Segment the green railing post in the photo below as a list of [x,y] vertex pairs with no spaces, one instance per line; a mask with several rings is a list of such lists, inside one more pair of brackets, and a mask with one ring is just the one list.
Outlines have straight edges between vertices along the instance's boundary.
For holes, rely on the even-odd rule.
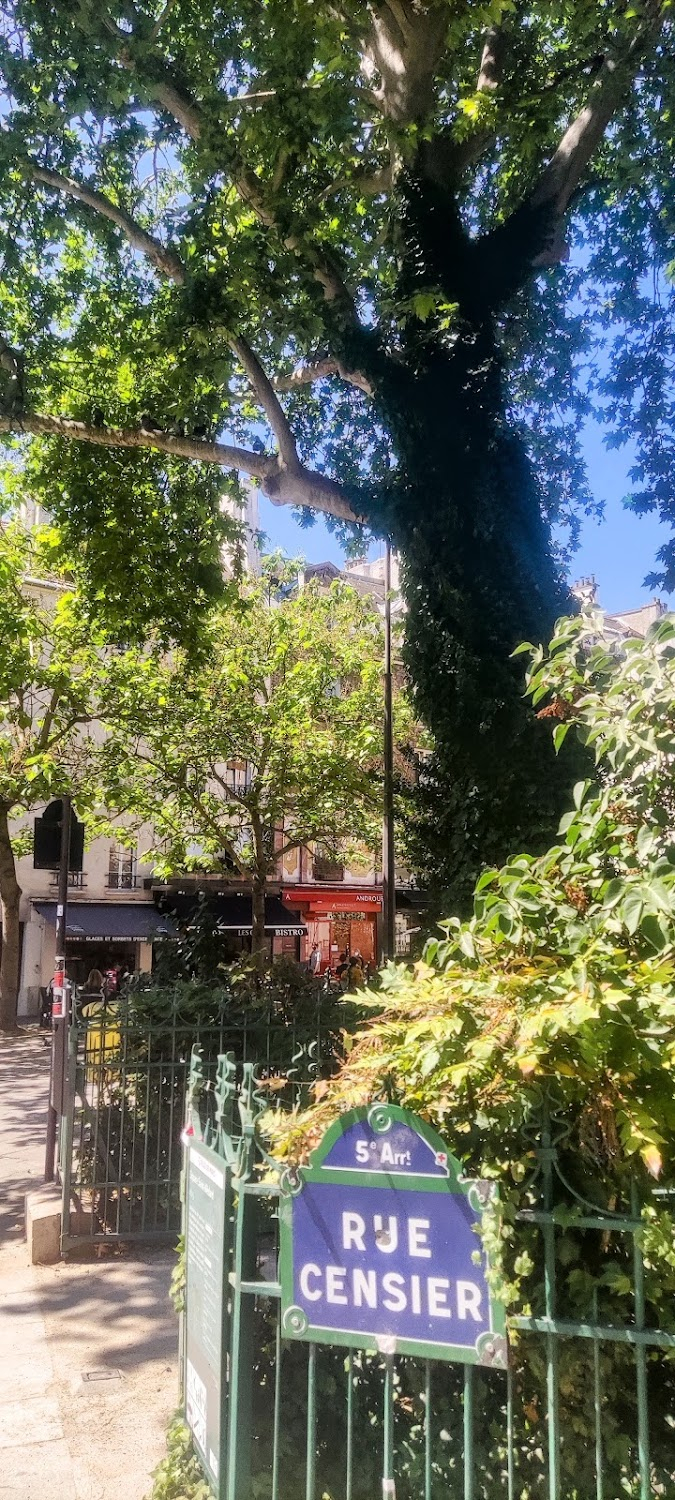
[[77,1025],[71,1022],[67,1034],[66,1072],[64,1082],[64,1095],[65,1113],[60,1117],[58,1146],[59,1152],[59,1168],[62,1190],[61,1239],[61,1254],[68,1248],[70,1237],[70,1225],[75,1117],[77,1053]]
[[227,1370],[223,1370],[220,1391],[220,1429],[219,1482],[221,1496],[226,1495],[228,1464],[231,1399],[232,1300],[231,1293],[231,1273],[235,1258],[235,1246],[233,1242],[234,1210],[231,1166],[223,1159],[223,1165],[225,1181],[224,1204],[225,1227],[223,1253],[221,1347],[224,1353],[228,1351],[230,1358],[228,1379]]
[[272,1484],[271,1500],[279,1500],[279,1449],[281,1425],[281,1370],[282,1360],[281,1317],[277,1308],[275,1339],[275,1374],[273,1424]]
[[316,1344],[310,1343],[308,1351],[307,1393],[306,1471],[306,1477],[305,1500],[315,1500],[316,1484],[316,1362],[317,1348]]
[[[640,1500],[651,1500],[649,1423],[647,1381],[647,1349],[644,1343],[638,1343],[635,1348],[638,1418],[638,1456],[640,1487]],[[645,1327],[644,1266],[642,1254],[637,1239],[637,1231],[633,1230],[634,1313],[636,1329],[642,1332]],[[640,1205],[636,1184],[634,1180],[631,1189],[631,1211],[633,1219],[640,1220]]]
[[507,1492],[508,1500],[515,1500],[514,1446],[515,1442],[514,1427],[514,1383],[512,1366],[510,1363],[507,1369]]
[[256,1256],[256,1198],[247,1192],[245,1183],[239,1182],[236,1209],[234,1247],[234,1268],[231,1276],[232,1292],[228,1432],[227,1475],[226,1500],[250,1500],[251,1448],[251,1415],[253,1380],[253,1331],[254,1297],[249,1293],[243,1292],[241,1283],[254,1280]]
[[[553,1204],[553,1165],[554,1155],[548,1117],[546,1112],[541,1137],[542,1143],[540,1157],[542,1165],[544,1220],[542,1227],[544,1246],[544,1269],[545,1311],[547,1320],[552,1322],[556,1315],[556,1267],[555,1226],[552,1218]],[[548,1449],[548,1486],[549,1500],[560,1500],[560,1441],[559,1418],[558,1363],[558,1334],[549,1331],[546,1335],[546,1366]]]
[[[604,1500],[603,1457],[602,1422],[602,1393],[599,1338],[595,1337],[593,1341],[594,1404],[595,1432],[596,1500]],[[598,1295],[596,1287],[593,1293],[593,1314],[594,1326],[598,1326]]]
[[354,1401],[354,1384],[353,1369],[354,1357],[353,1352],[350,1348],[347,1359],[347,1429],[346,1452],[346,1475],[345,1500],[352,1500],[353,1480],[353,1441]]
[[474,1426],[474,1397],[475,1393],[474,1378],[475,1373],[473,1366],[464,1365],[464,1399],[463,1422],[464,1456],[464,1500],[474,1500],[475,1490]]
[[394,1381],[394,1362],[393,1355],[385,1355],[384,1389],[383,1396],[384,1407],[383,1418],[383,1459],[382,1492],[383,1500],[392,1500],[395,1495],[394,1456],[394,1418],[393,1403]]

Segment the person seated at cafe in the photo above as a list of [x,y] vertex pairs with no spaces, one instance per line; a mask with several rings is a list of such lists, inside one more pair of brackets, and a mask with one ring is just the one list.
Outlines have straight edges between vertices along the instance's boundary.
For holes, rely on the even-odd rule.
[[102,995],[104,988],[104,977],[100,970],[96,968],[92,968],[88,974],[82,993],[88,995]]
[[349,955],[346,950],[339,955],[339,962],[336,968],[336,974],[339,979],[342,979],[347,972],[349,967]]
[[119,1011],[119,1002],[116,996],[107,997],[103,975],[98,969],[91,969],[84,990],[79,997],[81,1019],[87,1022],[85,1042],[85,1076],[87,1083],[96,1083],[101,1086],[110,1079],[108,1071],[114,1059],[118,1058],[121,1041],[121,1034],[114,1020]]
[[350,960],[348,968],[348,983],[350,991],[361,987],[364,982],[364,975],[363,960],[360,952],[356,950]]

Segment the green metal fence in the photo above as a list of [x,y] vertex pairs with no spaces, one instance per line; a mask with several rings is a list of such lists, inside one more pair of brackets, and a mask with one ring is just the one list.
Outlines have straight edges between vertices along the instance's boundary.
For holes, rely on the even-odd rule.
[[63,1194],[62,1247],[64,1253],[86,1242],[151,1241],[175,1243],[181,1224],[180,1179],[182,1161],[180,1143],[192,1046],[197,1040],[203,1052],[205,1085],[203,1109],[215,1108],[211,1082],[219,1053],[230,1052],[241,1063],[254,1058],[270,1095],[291,1106],[317,1077],[334,1069],[340,1048],[340,1015],[333,1001],[323,1004],[319,993],[313,1015],[280,1019],[277,1011],[228,1008],[217,1021],[195,1022],[177,1008],[161,1019],[144,1020],[137,1006],[117,1003],[88,1018],[75,1019],[69,1029],[65,1112],[60,1122],[59,1171]]
[[532,1308],[510,1318],[509,1372],[294,1343],[281,1337],[277,1272],[279,1179],[283,1168],[269,1156],[256,1121],[268,1100],[255,1084],[252,1068],[237,1071],[234,1058],[223,1058],[215,1091],[196,1051],[188,1098],[191,1129],[222,1157],[227,1183],[225,1266],[227,1352],[222,1403],[227,1442],[219,1500],[420,1500],[621,1500],[625,1497],[675,1496],[675,1339],[672,1305],[663,1305],[657,1276],[643,1258],[641,1204],[636,1186],[626,1209],[594,1206],[566,1177],[562,1135],[544,1114],[533,1147],[534,1171],[515,1222],[510,1261],[527,1256],[522,1295]]

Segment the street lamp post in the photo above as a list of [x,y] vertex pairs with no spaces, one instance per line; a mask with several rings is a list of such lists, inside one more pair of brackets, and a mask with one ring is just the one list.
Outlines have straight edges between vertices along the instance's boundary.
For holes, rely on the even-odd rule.
[[384,791],[382,851],[383,886],[383,957],[391,961],[395,956],[395,864],[393,730],[392,638],[391,625],[391,547],[387,539],[385,554],[384,667]]
[[53,986],[51,1063],[45,1158],[45,1183],[54,1181],[58,1115],[62,1114],[68,1027],[68,1000],[65,959],[68,887],[71,829],[71,797],[65,794],[61,800],[61,830],[55,942],[56,951]]

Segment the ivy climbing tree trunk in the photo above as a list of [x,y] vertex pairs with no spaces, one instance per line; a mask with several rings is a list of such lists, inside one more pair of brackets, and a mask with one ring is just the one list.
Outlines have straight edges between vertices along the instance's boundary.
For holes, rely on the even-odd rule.
[[368,339],[345,351],[370,373],[381,416],[395,442],[400,467],[380,516],[400,553],[407,614],[404,652],[421,715],[434,733],[435,751],[421,784],[417,818],[418,858],[439,899],[455,911],[465,908],[482,864],[500,863],[519,847],[538,853],[551,843],[582,758],[578,748],[556,757],[547,728],[536,721],[524,697],[522,664],[510,655],[522,639],[547,640],[557,617],[575,606],[554,559],[549,529],[542,517],[542,498],[523,443],[508,418],[495,320],[503,300],[530,274],[533,238],[546,236],[546,220],[534,212],[517,237],[498,239],[491,257],[475,250],[462,230],[451,199],[412,180],[403,191],[399,299],[409,304],[431,284],[440,286],[452,311],[453,338],[442,333],[434,316],[408,318],[405,333],[405,363],[380,365]]
[[[434,735],[435,749],[420,784],[415,819],[420,836],[417,864],[448,911],[465,910],[481,865],[500,863],[520,847],[539,853],[551,843],[576,773],[569,753],[556,757],[545,725],[538,723],[523,695],[522,661],[509,656],[521,639],[545,640],[557,617],[573,605],[555,571],[532,492],[534,487],[516,443],[499,434],[488,418],[479,437],[480,453],[466,453],[453,474],[444,463],[432,462],[439,435],[429,428],[426,443],[419,445],[416,483],[410,486],[418,521],[410,526],[408,510],[393,521],[392,531],[403,558],[403,584],[410,618],[404,653],[416,690],[416,703]],[[502,503],[511,504],[509,528],[499,524]]]
[[0,1031],[13,1032],[16,1028],[19,982],[20,931],[19,917],[21,892],[16,876],[15,861],[10,838],[7,809],[3,805],[0,809],[0,911],[2,919],[2,948],[0,958]]

